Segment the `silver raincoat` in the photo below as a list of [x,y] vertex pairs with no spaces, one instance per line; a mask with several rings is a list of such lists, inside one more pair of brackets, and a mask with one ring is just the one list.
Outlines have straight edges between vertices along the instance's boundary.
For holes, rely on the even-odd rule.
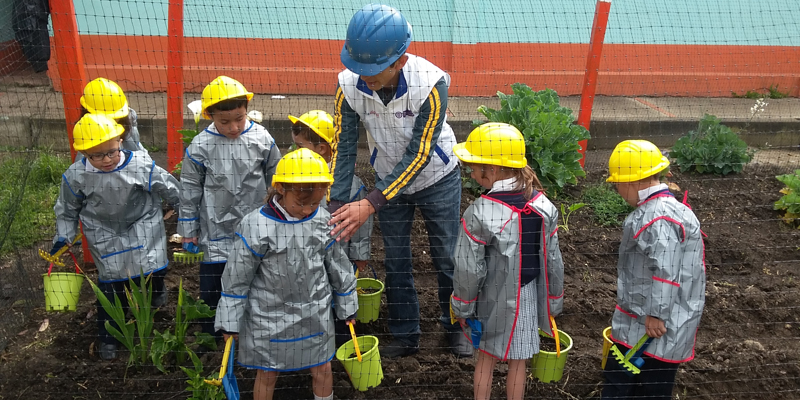
[[337,316],[343,320],[356,313],[358,306],[355,277],[347,255],[338,243],[331,244],[328,212],[320,206],[315,213],[305,219],[293,222],[278,219],[269,215],[262,209],[253,211],[243,219],[236,233],[236,239],[222,278],[223,289],[216,316],[215,329],[239,333],[239,349],[238,362],[246,367],[282,371],[303,369],[322,364],[331,360],[335,351],[334,326],[331,309],[332,302]]
[[665,362],[682,362],[691,360],[694,356],[694,344],[705,301],[705,285],[704,244],[702,239],[699,221],[689,207],[679,202],[670,194],[661,194],[649,198],[627,217],[623,226],[623,235],[619,251],[617,304],[612,321],[612,339],[631,348],[645,333],[645,320],[648,315],[662,319],[667,329],[667,333],[649,345],[644,353]]
[[[371,243],[370,241],[373,228],[374,218],[372,214],[368,218],[354,234],[348,242],[341,242],[351,260],[356,261],[371,260]],[[352,182],[349,202],[356,202],[365,198],[368,192],[365,187],[362,180],[354,174]],[[327,210],[327,203],[324,198],[322,204]]]
[[196,136],[186,151],[182,164],[181,181],[182,186],[178,233],[185,238],[197,237],[200,251],[204,252],[204,262],[225,262],[233,245],[235,228],[245,215],[263,205],[276,166],[281,156],[274,140],[264,127],[251,121],[240,136],[235,139],[230,139],[218,133],[213,123],[205,130]]
[[166,171],[155,164],[146,153],[123,151],[125,159],[121,166],[110,172],[95,172],[87,171],[88,162],[85,158],[72,164],[63,175],[60,194],[54,208],[56,216],[56,234],[54,243],[62,239],[72,242],[77,234],[79,220],[83,225],[83,230],[92,256],[98,268],[100,282],[122,281],[138,276],[143,272],[147,274],[167,267],[167,239],[163,221],[162,198],[173,205],[178,203],[180,190],[178,181]]
[[136,111],[129,107],[129,113],[128,117],[130,122],[130,129],[126,133],[125,138],[122,143],[121,148],[132,151],[142,151],[146,153],[148,152],[140,142],[140,137],[138,129],[138,117]]
[[[483,331],[479,349],[505,361],[509,350],[518,310],[517,298],[520,288],[520,275],[521,255],[519,247],[521,224],[519,211],[500,201],[482,195],[465,211],[454,257],[454,289],[451,305],[456,316],[460,318],[476,318],[482,323]],[[542,218],[542,240],[539,256],[541,272],[536,280],[538,325],[542,330],[552,335],[549,317],[560,315],[563,305],[563,262],[559,246],[557,233],[558,211],[544,194],[540,193],[528,202],[530,208]]]

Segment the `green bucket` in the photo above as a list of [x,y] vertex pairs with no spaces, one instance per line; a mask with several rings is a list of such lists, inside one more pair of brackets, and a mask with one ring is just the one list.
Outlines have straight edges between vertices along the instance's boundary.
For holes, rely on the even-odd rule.
[[59,273],[43,274],[43,278],[45,297],[46,311],[75,311],[79,300],[81,288],[84,277],[82,274],[70,273]]
[[374,336],[361,336],[356,338],[358,340],[359,348],[362,354],[362,361],[359,362],[355,353],[355,347],[352,339],[341,346],[336,352],[336,358],[341,362],[349,376],[354,388],[360,391],[365,391],[371,387],[377,387],[381,382],[384,376],[383,374],[378,345],[378,338]]
[[[561,350],[559,358],[555,352],[541,351],[532,358],[531,363],[532,373],[534,377],[545,383],[559,381],[562,377],[568,354],[572,347],[573,343],[572,339],[569,335],[559,329],[559,339],[561,343]],[[543,337],[553,338],[540,329],[538,334]]]
[[378,290],[373,293],[365,294],[358,293],[358,299],[359,307],[357,313],[357,321],[361,323],[367,323],[378,320],[380,312],[381,301],[381,297],[384,290],[384,284],[379,280],[368,278],[357,279],[357,289],[373,289]]

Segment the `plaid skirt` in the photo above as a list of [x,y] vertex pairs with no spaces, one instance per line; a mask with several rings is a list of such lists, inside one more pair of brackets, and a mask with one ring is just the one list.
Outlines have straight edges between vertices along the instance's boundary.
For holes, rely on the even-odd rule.
[[525,359],[529,359],[539,352],[540,342],[540,338],[538,330],[536,279],[521,288],[517,321],[514,330],[508,355],[508,359],[520,360]]

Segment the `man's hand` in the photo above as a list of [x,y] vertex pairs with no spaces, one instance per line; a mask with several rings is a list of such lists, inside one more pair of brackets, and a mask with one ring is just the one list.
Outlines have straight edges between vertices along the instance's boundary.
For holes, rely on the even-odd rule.
[[328,225],[335,225],[330,234],[338,241],[348,241],[368,218],[371,215],[375,213],[375,210],[370,202],[365,199],[359,200],[361,201],[346,204],[334,212]]
[[659,338],[665,334],[667,330],[663,321],[655,317],[647,316],[645,325],[646,327],[646,332],[649,337],[655,338]]

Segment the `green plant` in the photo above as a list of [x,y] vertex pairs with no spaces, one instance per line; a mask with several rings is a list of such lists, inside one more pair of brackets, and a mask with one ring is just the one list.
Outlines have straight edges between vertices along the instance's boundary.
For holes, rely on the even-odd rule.
[[[144,365],[149,354],[154,322],[154,311],[151,304],[152,298],[152,284],[150,280],[151,275],[145,276],[143,272],[139,276],[140,283],[138,286],[133,278],[129,278],[128,283],[131,288],[125,287],[125,292],[130,312],[133,317],[132,321],[125,321],[125,311],[122,307],[119,298],[115,293],[115,304],[111,303],[103,292],[92,281],[88,280],[103,309],[111,316],[117,327],[112,326],[109,320],[104,323],[108,332],[128,349],[130,353],[128,365]],[[138,341],[134,340],[138,335]]]
[[484,189],[478,182],[471,177],[472,169],[467,166],[463,166],[463,172],[461,177],[462,183],[462,188],[467,190],[472,196],[477,197],[483,193]]
[[571,214],[587,205],[584,203],[575,203],[567,207],[566,208],[564,202],[560,206],[562,221],[564,223],[557,226],[564,229],[565,233],[569,233],[569,226],[568,224]]
[[120,299],[115,292],[114,297],[115,302],[112,304],[108,298],[96,284],[91,279],[87,279],[102,307],[115,323],[117,327],[113,326],[109,321],[105,321],[105,328],[113,337],[123,344],[124,347],[129,350],[130,355],[128,362],[128,366],[132,365],[138,359],[135,355],[135,329],[134,322],[126,320],[125,310],[122,306]]
[[63,174],[70,164],[69,156],[53,154],[47,150],[2,154],[0,165],[0,231],[4,232],[0,237],[1,248],[0,255],[9,253],[16,248],[29,248],[41,240],[51,237],[55,224],[55,217],[53,207],[58,196]]
[[[150,356],[153,363],[161,372],[167,372],[164,366],[164,358],[170,353],[174,353],[178,366],[184,363],[186,354],[194,352],[186,343],[186,335],[190,322],[202,318],[212,318],[216,313],[202,300],[195,301],[188,292],[183,289],[181,280],[179,286],[179,292],[176,313],[176,320],[174,334],[168,331],[160,332],[154,330],[154,336],[150,351]],[[194,344],[216,349],[216,342],[213,336],[207,333],[197,332]]]
[[222,400],[227,399],[222,387],[209,384],[204,380],[216,378],[211,376],[208,377],[204,375],[204,370],[202,364],[197,355],[192,352],[189,355],[192,361],[194,369],[190,369],[182,366],[180,367],[189,378],[185,381],[189,386],[185,389],[192,394],[189,400]]
[[175,174],[180,175],[182,171],[182,161],[178,162],[175,167],[172,171],[172,174]]
[[[477,109],[492,122],[501,122],[511,124],[521,131],[525,139],[528,163],[535,172],[545,189],[559,191],[568,183],[575,184],[578,177],[584,177],[585,173],[580,164],[579,141],[590,139],[589,132],[582,126],[574,124],[574,118],[570,109],[560,106],[557,93],[551,89],[535,92],[525,84],[515,83],[512,87],[513,94],[508,95],[498,92],[501,104],[499,111],[482,105]],[[479,126],[484,121],[476,120],[472,123]]]
[[595,221],[602,226],[620,226],[625,216],[634,210],[608,183],[602,183],[600,184],[591,186],[584,190],[581,197],[584,202],[589,205],[593,212]]
[[791,225],[798,225],[800,221],[800,169],[791,174],[776,176],[776,178],[786,186],[779,192],[784,195],[774,203],[774,209],[784,211],[783,221]]
[[782,92],[778,90],[779,85],[771,85],[767,88],[763,88],[758,90],[749,90],[742,94],[738,94],[732,91],[732,97],[737,98],[742,98],[755,99],[767,97],[771,99],[779,99],[788,97],[789,93],[787,92]]
[[701,120],[697,129],[678,139],[670,154],[676,160],[676,164],[682,172],[694,170],[699,173],[711,173],[724,175],[741,172],[744,166],[752,159],[754,152],[748,149],[747,144],[734,132],[728,127],[720,123],[719,119],[715,116],[706,114]]

